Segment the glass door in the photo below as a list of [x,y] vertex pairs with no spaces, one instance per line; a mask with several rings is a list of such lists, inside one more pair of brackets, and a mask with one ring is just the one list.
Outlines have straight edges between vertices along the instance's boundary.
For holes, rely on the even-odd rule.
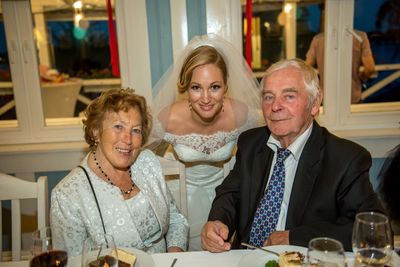
[[[110,2],[111,11],[107,7],[107,1],[53,1],[31,0],[31,7],[34,24],[34,35],[37,52],[41,89],[41,97],[43,105],[43,113],[47,125],[60,121],[53,118],[61,118],[82,117],[82,112],[90,101],[99,95],[101,91],[119,85],[119,75],[112,64],[110,48],[113,39],[116,48],[116,39],[111,38],[109,28],[113,27],[115,32],[113,2]],[[116,61],[118,65],[118,55],[116,52]],[[109,11],[111,16],[109,21]]]
[[[15,60],[8,52],[7,42],[6,35],[4,19],[2,10],[0,5],[0,126],[17,126],[17,118],[16,109],[12,79],[10,64],[10,62]],[[9,43],[12,49],[16,49],[15,44]]]

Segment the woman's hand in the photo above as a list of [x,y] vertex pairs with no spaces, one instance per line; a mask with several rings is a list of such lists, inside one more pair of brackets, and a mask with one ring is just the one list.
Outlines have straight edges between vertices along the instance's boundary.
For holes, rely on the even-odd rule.
[[184,252],[182,251],[184,250],[179,247],[169,247],[167,250],[167,252]]

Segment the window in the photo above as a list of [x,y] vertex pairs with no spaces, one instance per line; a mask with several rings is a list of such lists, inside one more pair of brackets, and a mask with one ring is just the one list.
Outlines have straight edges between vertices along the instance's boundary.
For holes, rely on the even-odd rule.
[[83,140],[81,121],[81,112],[101,91],[120,86],[120,78],[111,71],[107,12],[105,2],[98,6],[94,5],[85,5],[78,11],[64,2],[56,1],[23,0],[19,1],[1,0],[1,6],[0,37],[2,41],[0,48],[1,57],[0,64],[0,143],[33,143],[63,141],[76,141]]
[[2,14],[0,17],[0,77],[0,125],[5,125],[8,121],[16,119],[16,113],[14,96],[12,83],[11,76],[10,66],[10,62],[7,49],[5,27]]
[[[398,58],[393,54],[399,50],[398,25],[392,22],[388,18],[398,21],[399,15],[394,13],[398,8],[398,1],[384,0],[371,1],[367,0],[357,0],[353,1],[341,0],[318,0],[290,2],[261,0],[263,1],[253,1],[252,42],[253,57],[252,62],[253,70],[260,79],[266,67],[281,59],[295,57],[307,59],[307,50],[314,36],[325,35],[320,43],[318,53],[324,57],[324,63],[320,64],[324,69],[319,68],[324,98],[322,111],[318,119],[320,123],[339,135],[361,143],[371,151],[382,156],[399,142],[399,131],[400,103],[398,97],[399,88],[398,81],[399,73]],[[363,84],[367,88],[382,87],[381,91],[365,98],[365,93],[369,89],[363,89],[363,104],[351,105],[352,60],[348,60],[353,57],[352,47],[353,37],[353,28],[366,31],[371,41],[371,47],[377,63],[377,67],[382,73],[377,77],[373,77]],[[393,81],[387,85],[382,85],[382,81],[389,75],[393,75]],[[241,1],[242,5],[242,20],[245,12],[245,1]],[[376,25],[382,25],[380,31]],[[381,93],[380,100],[376,98]],[[371,100],[373,95],[376,100]],[[314,67],[318,67],[315,61]],[[393,102],[383,102],[389,100]]]
[[[348,59],[352,57],[352,34],[348,31],[358,27],[354,16],[363,4],[357,0],[315,0],[293,2],[288,14],[284,19],[291,22],[290,30],[282,28],[279,19],[285,1],[266,1],[261,1],[273,6],[267,10],[271,15],[269,34],[265,21],[260,22],[259,35],[269,39],[264,40],[268,48],[264,57],[270,61],[292,55],[303,56],[313,35],[317,34],[322,30],[318,24],[322,16],[325,25],[323,29],[326,34],[325,46],[324,99],[323,112],[319,118],[320,123],[342,137],[350,138],[366,147],[376,156],[384,156],[385,152],[400,142],[399,135],[400,102],[379,102],[350,105],[351,63]],[[38,39],[31,22],[35,21],[35,27],[51,28],[56,21],[71,23],[66,17],[61,19],[35,11],[34,5],[37,1],[31,1],[34,21],[32,15],[30,1],[26,0],[15,1],[9,0],[1,0],[4,24],[12,82],[8,92],[12,92],[16,106],[15,111],[17,120],[0,120],[0,144],[5,144],[83,141],[81,121],[76,117],[58,118],[44,118],[42,102],[38,63],[48,62],[61,69],[53,50],[57,50],[56,40],[49,37]],[[145,1],[117,0],[115,4],[122,80],[124,86],[135,88],[138,93],[146,97],[151,106],[152,92],[152,71],[150,58],[148,21]],[[242,51],[242,6],[239,1],[221,0],[219,1],[204,1],[206,19],[200,18],[206,25],[206,31],[216,33],[230,41]],[[186,8],[191,0],[170,1],[170,12],[172,46],[160,46],[174,56],[180,52],[189,40],[188,22],[193,23],[194,17],[188,18]],[[82,80],[84,93],[79,92],[77,105],[85,105],[90,102],[92,96],[87,94],[96,94],[113,86],[121,86],[121,80],[114,78]],[[50,47],[47,61],[46,54],[41,55],[41,44]],[[376,52],[374,37],[370,35],[372,50]],[[381,28],[382,33],[388,27],[384,18]],[[96,22],[101,20],[94,16],[89,19]],[[45,30],[46,34],[51,35],[51,30]],[[262,50],[266,46],[260,41]],[[74,116],[80,115],[75,109]],[[45,1],[49,4],[57,1]],[[383,3],[397,1],[387,0]],[[43,14],[43,19],[37,19]]]
[[400,10],[399,12],[400,5],[398,1],[386,0],[378,0],[374,1],[362,0],[356,0],[354,8],[354,28],[366,32],[368,36],[373,56],[376,66],[376,73],[369,79],[363,83],[362,102],[363,103],[400,102]]
[[[41,6],[43,2],[39,0],[31,1],[35,28],[35,34],[38,51],[39,69],[41,78],[43,106],[45,118],[74,117],[80,117],[82,112],[88,103],[104,89],[98,88],[93,88],[93,83],[100,81],[106,82],[118,79],[119,75],[112,72],[110,49],[110,40],[107,9],[104,0],[103,4],[82,1],[82,7],[56,3],[51,6],[45,5]],[[58,106],[56,111],[51,103],[58,97]],[[46,119],[46,123],[52,122]]]

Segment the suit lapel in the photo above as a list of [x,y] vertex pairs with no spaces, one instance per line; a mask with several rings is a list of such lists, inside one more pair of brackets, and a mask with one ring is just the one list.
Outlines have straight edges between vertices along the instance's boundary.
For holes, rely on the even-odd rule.
[[250,177],[251,177],[248,195],[249,196],[248,209],[249,216],[246,217],[249,218],[247,225],[251,225],[253,218],[253,216],[257,208],[259,202],[264,193],[265,188],[267,183],[270,170],[274,153],[266,144],[266,142],[255,155],[253,161],[252,167],[252,171]]
[[286,223],[286,229],[289,229],[296,225],[300,224],[314,186],[315,181],[319,172],[318,172],[324,140],[321,127],[314,121],[312,132],[302,152],[297,168],[290,198]]

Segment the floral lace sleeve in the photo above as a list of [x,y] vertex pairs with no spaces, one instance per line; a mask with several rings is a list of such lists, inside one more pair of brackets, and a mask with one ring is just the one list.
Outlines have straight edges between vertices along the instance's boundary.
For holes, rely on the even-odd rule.
[[168,199],[170,200],[169,204],[170,210],[170,214],[169,229],[166,235],[167,247],[179,247],[186,251],[188,246],[189,225],[186,218],[181,214],[177,208],[176,204],[167,186],[167,191]]

